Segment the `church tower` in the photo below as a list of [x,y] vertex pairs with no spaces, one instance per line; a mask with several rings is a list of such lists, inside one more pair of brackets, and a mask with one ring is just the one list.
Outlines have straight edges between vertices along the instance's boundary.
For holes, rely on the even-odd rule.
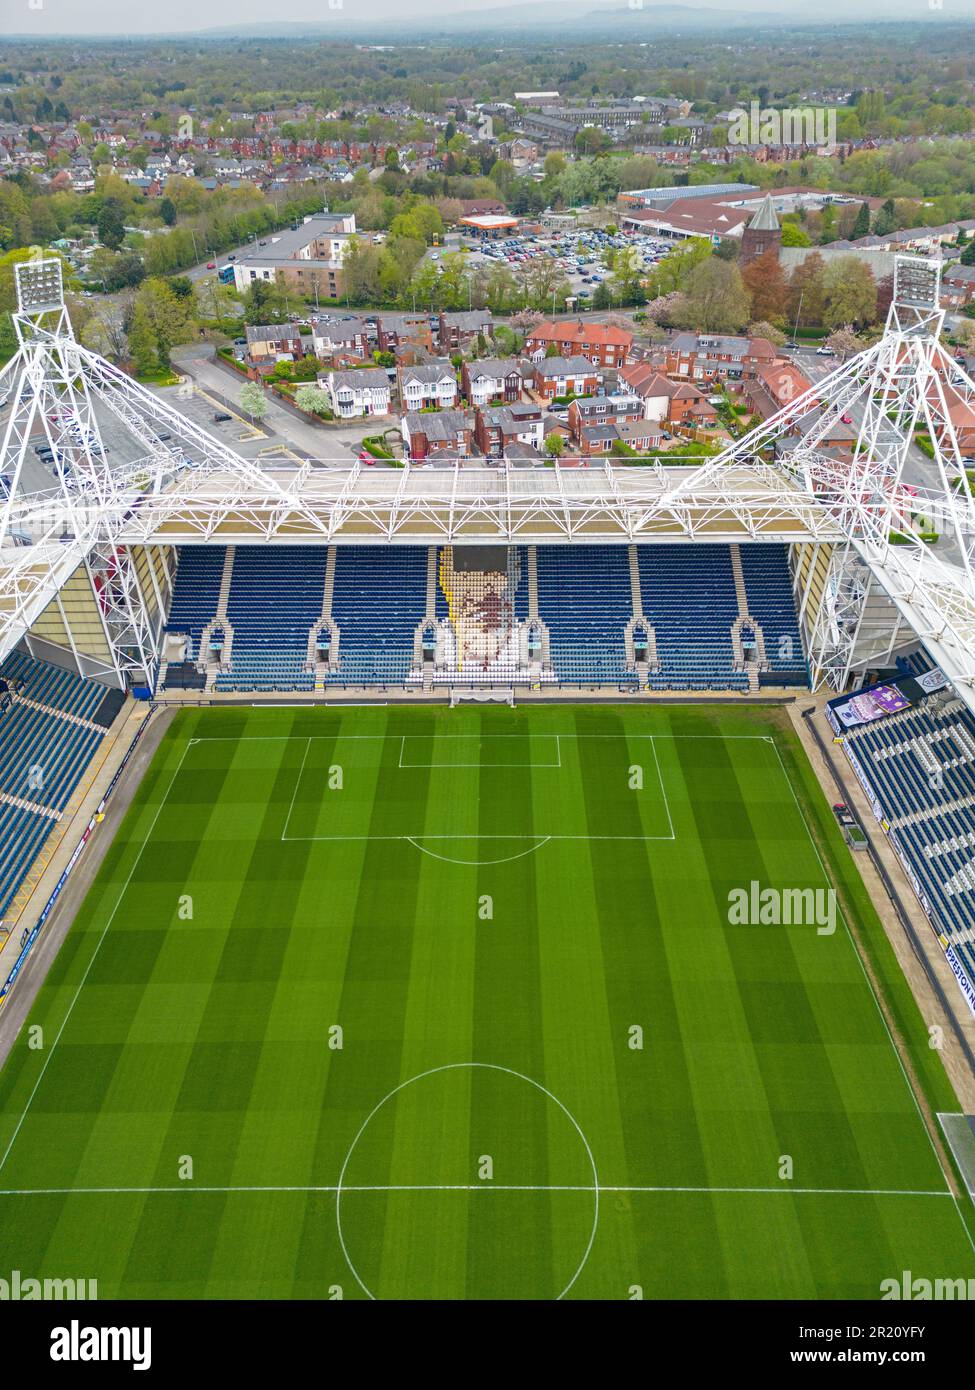
[[739,266],[743,268],[771,250],[778,252],[781,245],[782,235],[781,228],[773,204],[771,196],[767,195],[747,226],[742,233]]

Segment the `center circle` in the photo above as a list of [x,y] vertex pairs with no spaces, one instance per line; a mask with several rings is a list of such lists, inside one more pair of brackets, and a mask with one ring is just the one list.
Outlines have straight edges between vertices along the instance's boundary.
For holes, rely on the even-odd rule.
[[378,1102],[357,1131],[342,1165],[336,1190],[336,1220],[340,1247],[358,1285],[368,1298],[563,1298],[574,1286],[592,1250],[599,1218],[599,1181],[593,1152],[577,1120],[551,1091],[525,1074],[499,1064],[461,1061],[430,1069],[399,1084]]

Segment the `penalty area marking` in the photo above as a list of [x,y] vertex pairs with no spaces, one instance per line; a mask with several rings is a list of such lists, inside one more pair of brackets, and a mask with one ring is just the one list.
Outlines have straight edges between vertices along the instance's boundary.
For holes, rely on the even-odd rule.
[[[551,842],[584,842],[595,841],[632,842],[667,842],[676,840],[674,824],[655,741],[657,734],[594,734],[564,733],[546,735],[555,738],[558,761],[554,763],[484,764],[479,763],[461,764],[445,763],[415,764],[402,762],[407,738],[427,735],[401,735],[397,768],[405,771],[431,769],[441,770],[522,767],[562,771],[561,739],[607,739],[628,742],[630,738],[649,740],[661,799],[668,823],[668,833],[657,835],[570,834],[548,833],[511,835],[469,834],[456,833],[380,835],[292,835],[288,833],[312,742],[351,739],[366,741],[385,741],[387,735],[282,735],[276,741],[288,741],[305,736],[306,746],[297,774],[291,801],[280,838],[280,842],[407,842],[422,852],[443,862],[464,866],[500,864],[522,858]],[[517,854],[491,860],[473,860],[450,857],[425,848],[419,841],[457,842],[497,840],[534,841],[529,847]],[[479,738],[514,738],[514,734],[436,734],[437,739]],[[771,741],[764,735],[739,736],[751,741]],[[220,737],[212,740],[196,739],[191,742],[228,741]],[[702,735],[701,738],[720,738],[720,735]]]
[[[440,854],[427,848],[416,839],[407,836],[402,838],[412,845],[422,853],[443,862],[461,866],[488,866],[511,862],[527,856],[546,845],[552,837],[547,836],[516,854],[488,860],[477,859],[473,860],[453,857]],[[473,838],[479,840],[486,837],[477,836],[473,837],[455,837],[458,838]],[[490,837],[494,838],[516,838],[520,839],[526,837]],[[436,837],[440,838],[454,838],[452,837]]]

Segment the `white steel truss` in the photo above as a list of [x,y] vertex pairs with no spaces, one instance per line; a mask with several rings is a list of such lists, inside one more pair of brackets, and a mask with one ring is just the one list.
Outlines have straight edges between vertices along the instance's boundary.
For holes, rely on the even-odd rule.
[[[897,259],[894,298],[884,336],[716,457],[698,466],[635,466],[595,461],[587,467],[520,467],[510,462],[391,468],[246,459],[74,339],[64,306],[58,262],[40,261],[17,266],[19,351],[0,375],[0,396],[8,385],[13,403],[0,446],[8,493],[0,511],[0,658],[10,650],[80,564],[88,566],[119,679],[154,678],[162,616],[149,617],[129,549],[132,545],[196,543],[372,544],[747,541],[810,542],[831,548],[827,598],[806,628],[814,682],[842,687],[868,664],[878,642],[865,642],[869,604],[886,603],[922,637],[967,700],[975,706],[975,516],[958,441],[958,416],[975,404],[975,385],[942,348],[939,265],[921,258]],[[98,425],[108,411],[138,443],[139,458],[109,465]],[[39,441],[46,443],[56,464],[50,485],[27,487],[26,466]],[[843,421],[854,422],[852,461],[832,445]],[[914,443],[921,431],[931,460]]]

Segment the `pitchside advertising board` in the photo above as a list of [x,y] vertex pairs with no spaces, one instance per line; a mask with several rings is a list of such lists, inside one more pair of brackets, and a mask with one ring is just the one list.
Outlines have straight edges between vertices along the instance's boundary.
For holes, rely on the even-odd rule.
[[841,696],[829,702],[826,712],[832,726],[838,732],[876,721],[914,706],[923,698],[948,687],[949,682],[939,668],[934,669],[918,674],[906,675],[871,686],[852,695]]

